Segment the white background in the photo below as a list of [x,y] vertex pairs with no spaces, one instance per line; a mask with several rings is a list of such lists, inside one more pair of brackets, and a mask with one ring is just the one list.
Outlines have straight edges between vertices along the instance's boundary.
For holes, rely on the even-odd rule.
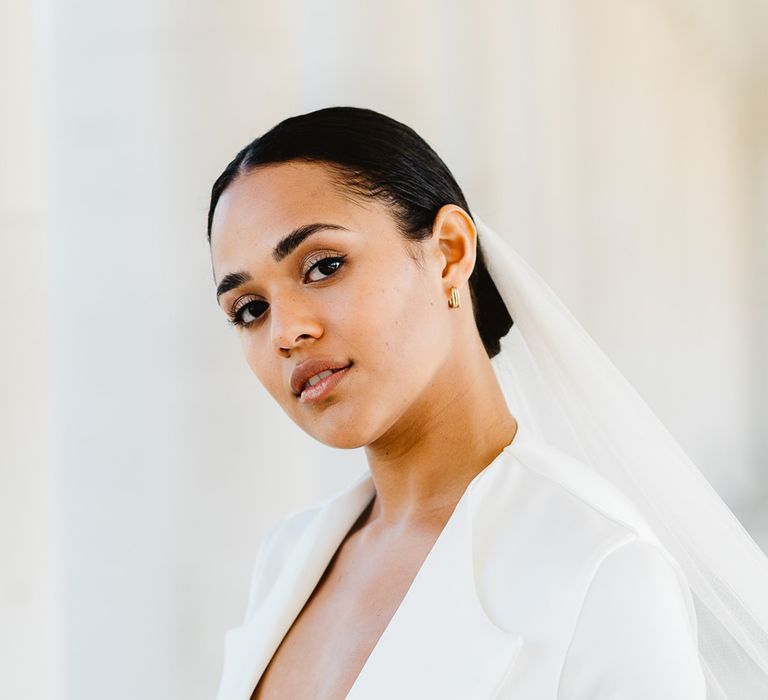
[[662,419],[762,547],[768,547],[768,6],[759,0],[424,1],[232,2],[1,0],[0,5],[0,518],[0,697],[68,700],[212,698],[219,678],[224,631],[240,622],[254,553],[264,531],[276,518],[338,490],[362,468],[363,455],[320,447],[281,413],[245,366],[235,334],[216,305],[204,226],[211,183],[239,148],[287,116],[335,104],[371,107],[407,123],[428,140],[454,171],[474,212],[505,235],[557,292]]

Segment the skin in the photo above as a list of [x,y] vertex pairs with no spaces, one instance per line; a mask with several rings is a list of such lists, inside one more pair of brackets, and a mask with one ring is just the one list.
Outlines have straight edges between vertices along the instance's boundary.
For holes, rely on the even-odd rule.
[[[418,244],[404,240],[386,203],[346,195],[335,183],[333,174],[324,164],[292,162],[264,167],[235,179],[219,200],[212,223],[211,252],[215,284],[230,272],[248,272],[254,279],[220,296],[219,305],[229,317],[234,305],[257,300],[267,301],[268,309],[248,327],[236,327],[247,364],[273,398],[300,428],[324,444],[340,448],[364,447],[376,493],[356,533],[365,551],[390,550],[390,545],[406,536],[433,542],[471,480],[513,440],[518,425],[509,411],[474,322],[468,280],[474,265],[477,231],[465,210],[451,203],[440,208],[433,222],[433,237]],[[332,394],[319,404],[300,403],[289,385],[291,371],[299,362],[311,357],[328,357],[354,365]],[[270,254],[276,243],[296,227],[315,222],[335,223],[350,230],[320,230],[279,263]],[[341,267],[320,266],[305,276],[312,263],[327,255],[347,255]],[[461,293],[461,308],[448,307],[451,285]],[[265,305],[260,304],[243,318],[250,321]]]

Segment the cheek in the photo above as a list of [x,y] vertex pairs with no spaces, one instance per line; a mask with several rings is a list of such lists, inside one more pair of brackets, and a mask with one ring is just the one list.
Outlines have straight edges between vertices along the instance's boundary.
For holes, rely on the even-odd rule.
[[431,371],[445,334],[445,320],[436,307],[436,302],[423,280],[411,275],[396,285],[390,284],[381,289],[370,290],[345,312],[349,328],[353,333],[352,342],[360,348],[368,365],[366,369],[376,375],[384,384],[398,391],[398,382],[404,380],[411,382]]

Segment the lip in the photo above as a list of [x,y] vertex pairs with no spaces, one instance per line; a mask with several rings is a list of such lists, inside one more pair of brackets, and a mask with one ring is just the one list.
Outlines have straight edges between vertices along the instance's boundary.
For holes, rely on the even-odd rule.
[[352,367],[351,363],[349,366],[335,371],[331,375],[311,386],[307,386],[299,396],[299,401],[305,404],[309,404],[318,402],[326,398],[333,392],[335,388],[343,379]]
[[349,367],[353,363],[346,361],[339,361],[328,358],[312,358],[304,361],[298,364],[291,373],[290,384],[292,390],[295,396],[299,397],[304,389],[307,381],[313,376],[329,369],[334,371],[343,369]]

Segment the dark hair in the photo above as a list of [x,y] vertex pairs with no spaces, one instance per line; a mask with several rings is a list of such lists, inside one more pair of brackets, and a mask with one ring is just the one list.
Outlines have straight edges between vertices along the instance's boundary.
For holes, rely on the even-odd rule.
[[[378,199],[389,204],[399,229],[406,239],[417,242],[432,236],[432,226],[438,210],[446,204],[456,204],[471,214],[463,193],[447,166],[430,146],[414,130],[402,123],[370,109],[342,106],[321,109],[285,119],[241,150],[217,179],[212,188],[208,219],[208,239],[210,243],[213,215],[220,196],[235,179],[261,166],[295,161],[318,162],[328,165],[337,177],[339,185],[350,195]],[[478,240],[475,267],[468,281],[476,325],[488,356],[493,357],[500,352],[500,339],[508,333],[513,322],[487,269],[483,253]]]

